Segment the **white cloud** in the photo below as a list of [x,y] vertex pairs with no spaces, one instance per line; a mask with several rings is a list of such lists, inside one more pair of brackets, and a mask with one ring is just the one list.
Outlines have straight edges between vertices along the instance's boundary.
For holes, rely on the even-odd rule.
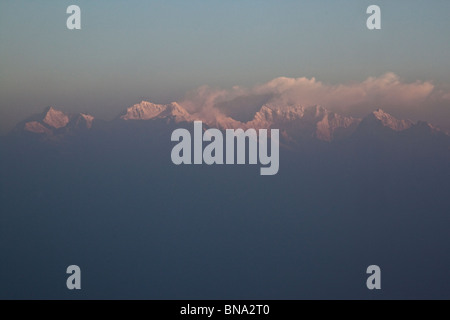
[[[274,105],[278,106],[299,105],[307,106],[314,105],[321,105],[330,110],[356,116],[363,116],[378,108],[382,108],[386,111],[399,116],[419,115],[426,114],[427,109],[436,111],[436,107],[449,109],[450,91],[438,88],[430,81],[417,81],[408,83],[403,81],[395,73],[389,72],[379,77],[370,77],[362,82],[332,85],[324,83],[313,78],[294,78],[280,77],[263,84],[250,88],[234,87],[228,90],[220,89],[215,89],[205,86],[187,94],[184,100],[179,103],[191,112],[196,112],[206,117],[223,117],[227,110],[216,108],[220,103],[234,101],[239,104],[239,97],[265,96],[269,97],[264,103],[269,106]],[[231,103],[227,105],[233,107],[235,111],[243,106],[235,106]],[[258,110],[262,106],[254,106],[254,111]]]
[[392,106],[405,108],[422,103],[430,95],[434,88],[433,84],[429,82],[425,82],[403,83],[395,73],[387,73],[380,77],[370,77],[363,82],[350,84],[328,85],[316,80],[315,78],[310,79],[304,78],[277,78],[257,88],[256,91],[264,92],[271,91],[277,95],[272,103],[291,104],[314,105],[319,104],[331,110],[338,111],[361,111],[361,108],[365,108],[367,112],[377,107],[388,108]]

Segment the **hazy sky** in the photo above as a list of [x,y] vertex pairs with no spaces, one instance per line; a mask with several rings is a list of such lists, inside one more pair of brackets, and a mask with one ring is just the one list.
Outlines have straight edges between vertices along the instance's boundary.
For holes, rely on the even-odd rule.
[[[396,74],[403,82],[427,81],[439,88],[450,85],[450,18],[450,0],[427,1],[357,0],[336,1],[264,0],[182,0],[176,1],[74,0],[68,1],[38,0],[34,1],[2,0],[0,4],[0,132],[4,133],[20,120],[51,105],[66,111],[84,111],[108,120],[128,106],[144,99],[156,102],[167,102],[182,99],[186,92],[203,85],[228,89],[235,85],[252,87],[282,76],[294,78],[313,77],[329,86],[363,82],[369,77],[380,77],[389,72]],[[382,30],[370,32],[366,27],[366,8],[372,4],[380,5],[382,15]],[[66,7],[75,3],[81,7],[82,30],[69,31],[66,27]],[[448,105],[443,114],[450,115]]]

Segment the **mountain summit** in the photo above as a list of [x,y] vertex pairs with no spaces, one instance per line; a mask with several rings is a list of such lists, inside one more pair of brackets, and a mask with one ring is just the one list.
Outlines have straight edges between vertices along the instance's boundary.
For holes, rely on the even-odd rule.
[[124,114],[120,116],[120,119],[125,120],[149,120],[158,118],[161,119],[168,119],[172,120],[177,123],[184,121],[190,121],[191,117],[189,113],[182,107],[178,103],[174,102],[165,105],[159,104],[155,104],[150,102],[144,101],[139,102],[141,103],[136,104],[131,107],[127,108]]
[[364,121],[375,123],[382,126],[387,127],[395,131],[402,131],[407,129],[411,127],[413,124],[410,120],[400,120],[385,112],[381,109],[377,109],[366,117]]
[[49,126],[57,129],[63,127],[67,125],[69,121],[69,117],[61,111],[57,110],[52,107],[49,107],[45,113],[45,115],[42,121]]

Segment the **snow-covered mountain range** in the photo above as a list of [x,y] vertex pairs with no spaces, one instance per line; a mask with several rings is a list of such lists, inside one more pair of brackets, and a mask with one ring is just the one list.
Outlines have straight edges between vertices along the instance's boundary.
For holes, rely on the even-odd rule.
[[[250,121],[242,122],[221,114],[215,117],[205,116],[201,113],[190,113],[178,103],[174,102],[167,104],[159,104],[143,101],[128,108],[114,120],[110,122],[111,126],[118,123],[138,121],[142,122],[163,121],[169,124],[189,123],[199,119],[207,126],[221,129],[254,128],[280,129],[281,135],[288,141],[295,141],[307,139],[315,139],[328,142],[349,137],[357,131],[366,132],[375,132],[379,130],[387,130],[395,132],[400,132],[417,127],[427,127],[429,131],[444,135],[445,133],[425,122],[414,123],[409,120],[398,119],[380,109],[376,110],[363,118],[356,118],[342,115],[332,112],[321,106],[275,106],[263,105]],[[98,122],[94,117],[88,114],[67,114],[50,106],[43,113],[34,116],[18,124],[14,131],[21,133],[25,132],[43,137],[54,137],[94,128]]]

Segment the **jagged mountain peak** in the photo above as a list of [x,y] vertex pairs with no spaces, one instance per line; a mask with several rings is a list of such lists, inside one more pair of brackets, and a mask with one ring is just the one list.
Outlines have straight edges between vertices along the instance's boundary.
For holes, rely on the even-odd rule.
[[70,125],[71,123],[73,127],[80,128],[85,128],[90,129],[92,126],[95,119],[92,115],[87,114],[83,113],[80,113],[79,115],[73,116],[69,124]]
[[48,125],[49,126],[57,129],[63,127],[64,127],[68,124],[69,120],[69,116],[67,115],[63,112],[52,107],[48,107],[44,113],[45,115],[42,121]]
[[178,103],[174,102],[167,104],[156,104],[151,102],[145,101],[141,101],[141,102],[130,107],[126,109],[126,110],[122,116],[120,116],[120,119],[125,120],[149,120],[157,118],[169,118],[177,122],[184,121],[188,121],[191,115],[181,106]]
[[409,120],[400,120],[396,118],[390,114],[379,108],[378,108],[362,120],[366,123],[375,123],[384,127],[387,127],[395,131],[402,131],[409,128],[413,125],[413,122]]
[[305,108],[299,105],[281,107],[279,106],[263,105],[259,111],[255,115],[252,121],[248,122],[251,123],[265,122],[282,121],[293,121],[301,118],[304,116]]
[[130,107],[126,109],[125,113],[120,118],[124,120],[146,120],[151,119],[157,116],[166,109],[166,105],[157,104],[146,101],[141,101],[141,102]]

